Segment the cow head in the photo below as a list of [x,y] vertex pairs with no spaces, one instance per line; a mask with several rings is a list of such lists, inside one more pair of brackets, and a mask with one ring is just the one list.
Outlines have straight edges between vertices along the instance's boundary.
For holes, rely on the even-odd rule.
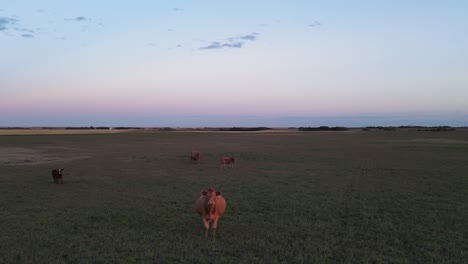
[[58,169],[56,169],[56,172],[59,174],[57,175],[62,175],[62,171],[65,169],[60,168]]
[[191,154],[191,159],[195,161],[198,161],[201,157],[201,153],[198,151],[192,151]]
[[211,188],[207,190],[209,191],[202,191],[201,195],[205,198],[204,201],[204,205],[205,209],[209,212],[210,218],[210,220],[212,220],[216,213],[216,203],[219,195],[220,197],[221,193],[222,192],[216,191],[215,190]]
[[231,157],[230,158],[231,163],[234,163],[235,162],[235,158]]

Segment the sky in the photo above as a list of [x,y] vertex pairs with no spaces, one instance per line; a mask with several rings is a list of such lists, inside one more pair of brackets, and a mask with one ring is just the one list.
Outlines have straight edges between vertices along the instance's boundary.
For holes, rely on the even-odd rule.
[[397,0],[323,1],[238,0],[234,1],[104,1],[85,0],[77,1],[52,1],[0,0],[0,127],[17,126],[106,126],[179,127],[254,126],[284,127],[301,126],[360,126],[435,125],[468,126],[468,1]]

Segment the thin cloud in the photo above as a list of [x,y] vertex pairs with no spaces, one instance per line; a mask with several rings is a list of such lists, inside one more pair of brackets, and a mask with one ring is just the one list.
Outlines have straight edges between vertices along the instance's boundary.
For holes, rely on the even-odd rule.
[[240,39],[245,40],[255,41],[257,38],[258,33],[254,33],[256,32],[252,33],[252,34],[239,37]]
[[201,50],[210,49],[216,49],[223,48],[223,44],[222,44],[219,42],[212,42],[210,45],[198,48]]
[[307,26],[311,27],[317,27],[323,25],[318,21],[315,21]]
[[210,45],[198,48],[201,50],[212,49],[230,48],[243,48],[241,47],[245,44],[242,42],[228,43],[212,42]]
[[0,17],[0,31],[2,31],[7,30],[9,25],[15,24],[19,21],[17,19],[13,18],[4,17]]
[[[14,28],[14,30],[28,33],[35,33],[35,30],[24,28]],[[37,28],[37,30],[40,30],[40,28]]]
[[223,44],[223,47],[236,48],[240,48],[245,44],[242,42],[238,42],[234,43],[227,43]]
[[85,32],[89,30],[93,27],[97,25],[98,26],[103,27],[103,24],[101,20],[99,19],[94,19],[89,17],[83,16],[77,16],[73,18],[65,18],[64,20],[79,26],[81,32]]
[[[26,28],[14,27],[10,27],[17,24],[20,24],[18,19],[15,19],[19,16],[14,16],[12,17],[0,17],[0,31],[4,31],[7,36],[15,36],[14,31],[19,33],[21,37],[29,38],[34,37],[33,33],[35,33],[35,30]],[[37,30],[41,30],[38,27]]]
[[183,10],[180,8],[175,7],[177,8],[172,8],[172,11],[176,12],[181,11]]
[[228,41],[222,42],[214,41],[210,44],[206,46],[200,47],[199,50],[217,49],[226,48],[241,48],[245,46],[247,40],[248,41],[252,41],[250,42],[257,40],[259,34],[255,32],[252,33],[247,35],[245,35],[238,37],[233,37],[225,39]]
[[63,20],[70,21],[75,21],[80,22],[85,21],[89,21],[90,19],[83,16],[77,16],[79,17],[71,18],[67,18]]

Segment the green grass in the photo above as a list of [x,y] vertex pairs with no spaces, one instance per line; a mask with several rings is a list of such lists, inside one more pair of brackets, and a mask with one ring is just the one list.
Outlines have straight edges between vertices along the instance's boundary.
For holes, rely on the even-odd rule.
[[[466,263],[468,254],[468,132],[440,132],[392,131],[388,132],[303,132],[273,135],[246,133],[149,133],[90,135],[29,135],[0,137],[0,263]],[[195,211],[194,204],[201,191],[211,187],[221,191],[227,202],[227,212],[220,218],[217,236],[205,238],[200,217]],[[23,160],[5,161],[12,148],[29,148],[37,151],[30,164]],[[50,170],[57,167],[64,167],[64,185],[53,185]],[[219,156],[236,156],[234,169],[219,169]],[[199,167],[190,161],[189,154],[192,149],[201,150],[205,156]],[[449,143],[429,139],[452,139]]]

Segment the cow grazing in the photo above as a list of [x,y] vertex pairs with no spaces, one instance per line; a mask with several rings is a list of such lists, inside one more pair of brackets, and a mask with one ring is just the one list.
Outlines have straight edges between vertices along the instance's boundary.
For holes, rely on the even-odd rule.
[[219,217],[224,213],[226,208],[226,204],[225,199],[221,196],[221,192],[215,191],[212,187],[206,191],[202,191],[200,196],[197,200],[195,205],[198,212],[202,218],[203,223],[205,230],[205,236],[208,236],[208,232],[210,221],[211,223],[211,229],[213,230],[213,234],[215,234]]
[[60,182],[62,185],[63,183],[63,170],[65,169],[60,168],[58,169],[53,169],[52,171],[52,175],[54,182],[54,183],[58,184]]
[[233,168],[233,165],[235,161],[235,158],[231,157],[221,157],[220,161],[221,165],[221,168],[226,168],[228,166],[231,168]]
[[202,156],[200,151],[191,151],[191,160],[195,161],[198,165],[199,164],[202,158]]

